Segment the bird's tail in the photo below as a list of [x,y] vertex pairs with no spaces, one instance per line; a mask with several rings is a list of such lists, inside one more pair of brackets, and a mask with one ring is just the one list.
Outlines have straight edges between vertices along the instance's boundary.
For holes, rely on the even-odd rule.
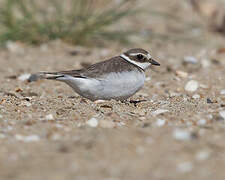
[[29,77],[28,82],[32,82],[35,81],[42,79],[43,79],[58,80],[56,79],[64,76],[64,75],[57,72],[38,72],[40,73],[33,74]]

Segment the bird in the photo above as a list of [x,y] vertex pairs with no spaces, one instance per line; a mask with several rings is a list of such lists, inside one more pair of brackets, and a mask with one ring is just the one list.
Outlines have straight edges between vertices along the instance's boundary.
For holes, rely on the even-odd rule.
[[152,66],[161,66],[157,61],[153,59],[149,52],[141,48],[135,48],[127,51],[119,55],[98,63],[90,65],[89,67],[77,70],[73,70],[54,72],[41,72],[31,75],[28,80],[30,82],[35,81],[39,79],[44,79],[55,80],[59,81],[64,82],[72,88],[79,95],[92,101],[101,100],[109,100],[114,99],[120,101],[124,101],[135,94],[137,92],[144,86],[145,78],[145,70]]

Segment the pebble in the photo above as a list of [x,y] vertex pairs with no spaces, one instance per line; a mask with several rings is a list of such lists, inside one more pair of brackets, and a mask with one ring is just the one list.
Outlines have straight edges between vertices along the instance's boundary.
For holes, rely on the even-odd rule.
[[197,125],[202,126],[206,125],[207,121],[205,119],[201,119],[197,121]]
[[16,42],[11,41],[7,41],[6,43],[6,47],[10,52],[15,53],[23,54],[24,52],[24,50],[22,46],[20,46],[22,45]]
[[222,118],[225,119],[225,110],[221,111],[219,113]]
[[147,77],[146,77],[145,81],[151,81],[151,77],[149,76]]
[[200,95],[199,94],[195,94],[191,97],[194,99],[199,99],[200,97]]
[[196,57],[190,56],[185,56],[184,58],[184,62],[192,64],[197,64],[198,63],[198,59],[194,58]]
[[177,140],[186,141],[191,140],[192,137],[190,132],[186,130],[180,129],[175,129],[173,132],[173,137]]
[[99,123],[97,119],[96,118],[92,118],[85,123],[91,127],[97,127]]
[[158,116],[157,115],[165,113],[169,111],[170,110],[163,109],[159,109],[155,111],[154,110],[151,114],[154,116]]
[[211,66],[211,62],[207,59],[203,59],[201,62],[201,63],[203,67],[203,68],[207,68]]
[[94,101],[94,103],[99,104],[106,102],[105,100],[98,100]]
[[222,95],[225,95],[225,89],[224,89],[220,91],[221,96]]
[[158,127],[161,127],[165,125],[166,121],[163,119],[157,119],[156,124]]
[[183,71],[177,70],[175,73],[178,77],[183,78],[187,78],[188,77],[188,73]]
[[193,168],[193,164],[190,162],[181,162],[183,163],[179,163],[177,166],[177,170],[183,173],[185,173],[190,172]]
[[199,83],[198,82],[194,80],[191,80],[187,82],[185,86],[185,90],[191,92],[193,92],[197,90],[199,86]]
[[45,116],[45,120],[53,120],[54,118],[55,117],[51,114],[49,114]]
[[0,119],[3,118],[3,117],[0,113]]
[[210,154],[211,153],[207,150],[203,150],[198,152],[197,151],[195,158],[200,161],[207,160],[209,158]]
[[34,135],[25,136],[18,134],[16,134],[15,137],[17,140],[25,142],[36,142],[40,140],[40,137],[39,136],[34,134]]
[[29,79],[31,75],[31,74],[26,73],[21,75],[18,77],[18,80],[23,81],[25,81]]

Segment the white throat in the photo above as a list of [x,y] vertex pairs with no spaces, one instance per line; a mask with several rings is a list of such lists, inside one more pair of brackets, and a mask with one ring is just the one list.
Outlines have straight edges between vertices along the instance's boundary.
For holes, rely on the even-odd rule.
[[146,62],[142,62],[144,63],[133,61],[135,60],[132,60],[127,56],[125,54],[121,54],[120,57],[121,57],[127,61],[139,67],[144,70],[148,68],[151,64],[152,63]]

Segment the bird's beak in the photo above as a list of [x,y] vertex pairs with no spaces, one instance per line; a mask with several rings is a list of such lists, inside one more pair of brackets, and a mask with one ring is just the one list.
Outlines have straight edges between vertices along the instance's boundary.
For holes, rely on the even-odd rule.
[[154,59],[150,58],[149,61],[152,65],[159,66],[161,65],[156,61]]

